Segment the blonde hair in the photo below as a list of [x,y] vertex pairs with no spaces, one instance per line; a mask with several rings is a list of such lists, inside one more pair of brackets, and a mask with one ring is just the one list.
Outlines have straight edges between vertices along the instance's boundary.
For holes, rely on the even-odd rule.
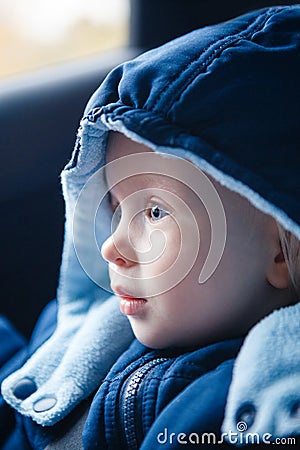
[[292,283],[297,295],[300,295],[300,241],[290,232],[286,230],[278,223],[279,234],[281,242],[282,251],[285,259]]

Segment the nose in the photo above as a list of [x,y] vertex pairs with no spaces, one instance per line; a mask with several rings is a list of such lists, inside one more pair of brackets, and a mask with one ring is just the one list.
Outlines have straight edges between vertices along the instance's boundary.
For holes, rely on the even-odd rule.
[[127,249],[123,248],[119,242],[116,246],[116,236],[113,234],[104,242],[101,248],[101,253],[103,257],[107,262],[112,263],[120,267],[130,267],[135,264],[134,260],[130,258],[129,254]]

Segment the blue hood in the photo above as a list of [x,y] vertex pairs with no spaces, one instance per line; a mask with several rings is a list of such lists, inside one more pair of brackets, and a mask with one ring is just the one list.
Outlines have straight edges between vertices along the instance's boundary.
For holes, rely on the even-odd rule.
[[111,126],[120,121],[126,129],[158,147],[168,147],[189,150],[203,158],[211,167],[205,166],[221,183],[245,196],[258,208],[272,215],[288,229],[300,238],[300,191],[299,178],[300,144],[299,130],[300,100],[299,84],[300,74],[300,6],[270,8],[248,14],[226,23],[197,30],[124,64],[112,71],[103,84],[93,96],[86,109],[86,114],[98,107]]
[[[58,293],[58,326],[56,332],[32,357],[23,367],[5,380],[1,388],[5,399],[22,414],[30,417],[41,425],[51,425],[62,419],[83,399],[89,396],[97,387],[117,357],[130,343],[132,336],[127,319],[120,315],[114,298],[104,288],[107,269],[85,231],[92,227],[88,218],[99,199],[91,196],[75,210],[86,184],[104,165],[108,130],[117,130],[134,140],[146,144],[156,151],[189,159],[223,185],[247,198],[258,209],[272,216],[300,239],[299,124],[300,100],[300,6],[270,8],[253,12],[227,22],[195,31],[124,64],[113,70],[92,97],[86,108],[71,161],[62,173],[63,191],[66,203],[65,239]],[[95,224],[99,248],[110,232],[110,216],[104,201],[104,211],[100,222]],[[34,381],[37,389],[25,398],[15,396],[17,385],[24,379]],[[235,412],[240,404],[239,394],[240,390],[236,388],[237,395],[231,394],[226,424],[235,425]],[[82,248],[81,254],[88,259],[90,270],[95,276],[88,276],[74,246],[73,237]],[[95,180],[99,192],[106,190],[104,176]],[[279,349],[287,337],[274,337],[273,345]],[[248,370],[242,363],[234,381],[236,386],[239,382],[239,374]],[[254,358],[257,372],[263,378],[263,366]],[[270,316],[273,329],[280,314]],[[74,214],[78,217],[76,230],[73,226]],[[299,317],[290,313],[289,320]],[[264,321],[255,327],[265,327]],[[278,371],[273,377],[283,377]],[[268,380],[268,390],[274,380]],[[250,342],[258,343],[254,337]],[[251,382],[258,378],[253,376]]]

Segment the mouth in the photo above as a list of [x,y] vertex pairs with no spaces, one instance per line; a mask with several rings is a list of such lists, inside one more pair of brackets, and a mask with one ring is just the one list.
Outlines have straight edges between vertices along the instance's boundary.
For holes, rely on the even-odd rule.
[[141,313],[145,306],[147,302],[147,300],[143,298],[135,297],[132,296],[127,293],[121,287],[117,286],[118,287],[112,288],[115,294],[120,297],[120,309],[121,313],[125,315],[132,316],[138,315]]

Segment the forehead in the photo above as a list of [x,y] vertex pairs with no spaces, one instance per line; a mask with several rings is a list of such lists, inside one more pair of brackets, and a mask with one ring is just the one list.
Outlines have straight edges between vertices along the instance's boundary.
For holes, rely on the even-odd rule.
[[148,147],[140,143],[135,142],[128,138],[122,134],[117,132],[110,132],[109,135],[107,147],[106,160],[107,163],[119,158],[137,153],[148,152],[153,151]]
[[[139,190],[151,188],[169,191],[175,193],[181,197],[191,197],[191,190],[175,177],[169,173],[168,168],[169,164],[168,159],[161,155],[156,154],[158,173],[153,173],[147,172],[147,164],[143,167],[144,171],[140,174],[124,178],[124,174],[129,166],[131,168],[135,160],[123,158],[125,157],[143,153],[148,154],[153,151],[148,147],[142,144],[132,141],[120,133],[110,132],[107,148],[106,161],[107,165],[105,170],[107,183],[110,190],[113,195],[127,195],[131,192],[135,192]],[[113,164],[109,164],[119,159],[122,158],[120,165]],[[180,172],[181,159],[177,160],[179,166],[178,171]]]

